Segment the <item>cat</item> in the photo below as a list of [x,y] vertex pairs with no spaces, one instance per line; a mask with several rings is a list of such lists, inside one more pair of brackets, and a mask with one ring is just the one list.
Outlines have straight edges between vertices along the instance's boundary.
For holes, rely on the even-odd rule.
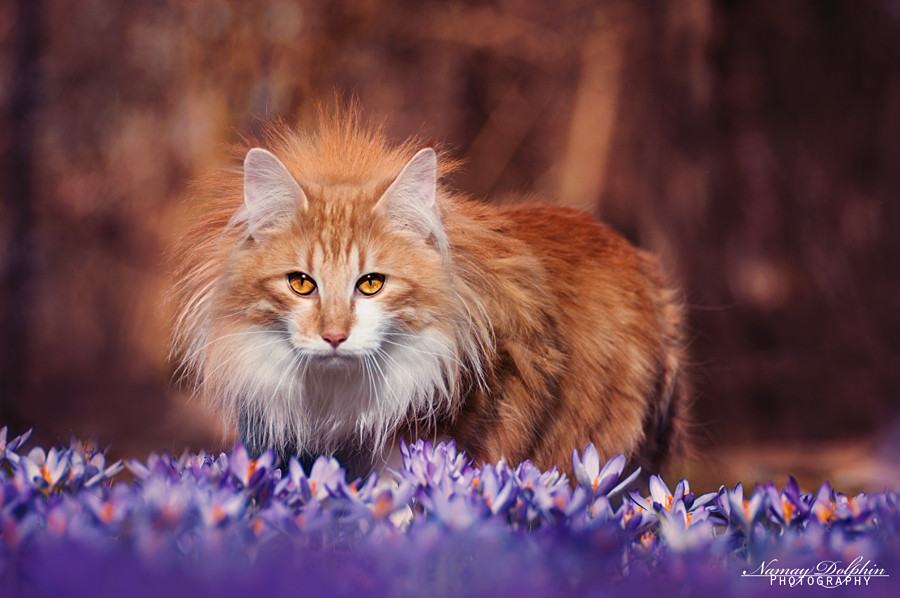
[[654,470],[686,444],[687,384],[684,370],[683,311],[677,290],[667,285],[657,260],[590,216],[572,209],[539,204],[489,205],[448,189],[441,181],[459,165],[416,141],[389,144],[382,127],[368,124],[353,110],[324,115],[311,134],[279,123],[271,127],[259,147],[242,148],[243,167],[198,181],[191,189],[201,215],[181,239],[173,294],[177,309],[172,348],[184,371],[231,425],[254,455],[271,447],[283,458],[296,454],[307,463],[318,455],[336,455],[352,475],[362,475],[384,464],[385,455],[399,438],[451,438],[476,461],[517,463],[529,458],[538,467],[571,473],[571,452],[593,442],[602,459],[622,452],[633,464]]

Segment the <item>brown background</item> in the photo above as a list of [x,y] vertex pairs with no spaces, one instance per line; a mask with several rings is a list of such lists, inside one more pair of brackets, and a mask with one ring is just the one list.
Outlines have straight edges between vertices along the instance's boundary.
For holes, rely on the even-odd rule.
[[480,197],[529,194],[594,211],[640,245],[657,252],[684,287],[691,310],[691,348],[698,384],[696,411],[703,461],[674,469],[710,486],[798,474],[811,484],[827,477],[844,486],[874,489],[897,484],[900,449],[900,238],[900,1],[877,1],[495,1],[491,2],[162,0],[137,2],[20,0],[0,3],[0,421],[17,433],[34,426],[38,442],[93,435],[120,455],[223,445],[220,434],[200,406],[171,384],[172,368],[166,359],[165,252],[184,225],[183,190],[191,176],[228,164],[225,146],[275,116],[302,118],[335,93],[355,94],[374,120],[384,119],[397,140],[417,132],[446,141],[468,162],[453,184]]

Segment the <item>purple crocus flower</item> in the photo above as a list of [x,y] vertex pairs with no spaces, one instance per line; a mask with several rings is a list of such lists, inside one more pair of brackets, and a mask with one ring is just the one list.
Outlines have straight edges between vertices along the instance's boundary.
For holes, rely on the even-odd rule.
[[815,521],[821,524],[829,524],[835,521],[835,493],[831,486],[828,482],[824,482],[817,491],[815,498],[811,505],[811,512],[815,517]]
[[502,467],[499,471],[489,464],[482,469],[480,478],[475,478],[474,485],[476,489],[480,486],[484,503],[493,516],[506,510],[515,499],[514,486],[514,478],[506,473]]
[[231,457],[229,463],[229,470],[232,476],[240,482],[244,488],[251,488],[257,485],[269,472],[272,468],[275,458],[274,453],[271,449],[266,451],[257,459],[251,459],[245,447],[241,444],[237,444],[231,453]]
[[849,527],[857,528],[859,526],[868,524],[872,517],[874,516],[868,495],[864,493],[849,497],[841,493],[836,493],[834,514],[837,520]]
[[752,527],[765,513],[768,505],[765,499],[765,492],[760,489],[752,494],[749,499],[745,499],[743,485],[739,483],[730,491],[723,486],[716,497],[718,507],[730,525],[742,529],[747,533]]
[[372,493],[372,497],[368,504],[372,515],[377,520],[390,518],[397,527],[405,527],[409,522],[407,515],[411,515],[409,504],[415,492],[414,487],[404,480],[400,480],[394,483],[377,486]]
[[193,498],[193,502],[198,510],[205,526],[210,528],[224,525],[230,521],[238,520],[245,511],[247,504],[247,498],[244,494],[231,492],[226,487],[216,492],[197,492]]
[[630,492],[628,496],[632,501],[646,511],[657,512],[667,510],[671,508],[673,500],[673,495],[667,486],[658,475],[651,475],[648,481],[650,496],[645,498],[635,491]]
[[[542,472],[530,462],[526,462],[517,467],[515,479],[518,483],[518,495],[526,508],[525,515],[527,523],[531,526],[537,525],[542,520],[551,523],[557,523],[572,511],[571,501],[573,494],[568,478],[554,467],[546,472]],[[578,496],[582,509],[586,504],[586,491],[579,486],[581,490]]]
[[80,498],[87,511],[95,517],[99,526],[110,529],[114,533],[118,532],[124,521],[133,513],[133,497],[127,486],[121,485],[114,491],[105,496],[93,493],[84,493]]
[[85,469],[85,476],[87,479],[84,483],[84,487],[90,487],[105,481],[110,481],[124,469],[124,463],[120,460],[115,462],[106,467],[105,454],[99,453],[92,456]]
[[657,521],[650,505],[645,499],[637,500],[639,497],[635,492],[628,495],[631,500],[624,500],[615,513],[615,519],[623,530],[632,533],[637,533],[644,530]]
[[311,496],[311,492],[306,472],[296,456],[292,455],[288,461],[286,473],[278,482],[275,487],[275,495],[282,498],[292,505],[298,502],[308,500]]
[[451,493],[435,492],[431,498],[430,511],[434,519],[442,523],[451,530],[459,531],[468,529],[481,519],[477,511],[471,508],[469,501],[463,495]]
[[309,475],[308,480],[311,497],[321,501],[330,496],[336,496],[341,494],[340,487],[346,485],[346,473],[337,460],[332,457],[320,456],[314,462]]
[[572,464],[576,479],[579,485],[590,491],[594,497],[602,495],[614,496],[623,490],[638,477],[642,469],[638,468],[624,480],[618,481],[627,462],[623,455],[616,455],[605,463],[601,470],[598,453],[591,442],[584,450],[583,457],[579,457],[577,450],[572,452]]
[[[141,499],[138,505],[132,506],[139,506],[143,517],[157,529],[173,529],[184,521],[195,505],[196,488],[192,488],[187,484],[178,483],[174,484],[164,477],[157,475],[142,480],[142,485],[139,495]],[[134,503],[135,493],[133,488],[131,497],[121,497],[119,502],[130,502]],[[121,487],[117,486],[115,490]]]
[[21,435],[11,440],[7,441],[8,435],[8,428],[4,425],[0,430],[0,466],[4,461],[8,461],[13,464],[17,464],[20,458],[16,451],[21,446],[25,443],[32,433],[30,429]]
[[458,482],[466,485],[470,482],[474,475],[465,454],[457,452],[453,441],[432,446],[429,442],[420,439],[410,446],[401,440],[400,448],[403,459],[403,466],[399,473],[404,476],[411,482],[423,487],[446,487],[454,485]]
[[648,481],[650,493],[650,497],[644,498],[634,492],[629,495],[632,500],[643,508],[671,521],[679,521],[684,528],[688,527],[698,521],[707,519],[709,513],[705,506],[717,497],[717,493],[708,493],[696,498],[690,491],[689,480],[683,479],[676,485],[674,493],[670,491],[668,487],[659,475],[651,475]]
[[53,447],[46,454],[42,448],[36,447],[25,456],[21,458],[20,464],[24,469],[26,479],[41,489],[53,490],[62,479],[69,467],[69,451],[61,451]]

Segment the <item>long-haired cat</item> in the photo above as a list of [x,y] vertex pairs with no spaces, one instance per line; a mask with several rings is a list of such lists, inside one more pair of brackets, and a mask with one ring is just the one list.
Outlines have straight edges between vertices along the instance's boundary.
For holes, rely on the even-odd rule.
[[322,117],[316,132],[305,133],[275,125],[260,146],[246,151],[242,168],[198,182],[194,189],[202,214],[181,241],[175,295],[178,311],[173,347],[184,368],[227,419],[238,425],[241,439],[253,453],[272,446],[283,456],[335,455],[356,475],[382,464],[387,447],[401,437],[449,437],[478,461],[531,459],[538,467],[571,471],[570,453],[592,441],[603,458],[622,452],[634,462],[655,469],[684,438],[685,396],[681,308],[675,291],[666,286],[656,259],[632,246],[605,225],[578,211],[545,205],[494,206],[471,200],[444,187],[440,179],[457,165],[413,141],[391,146],[380,128],[367,126],[353,110]]

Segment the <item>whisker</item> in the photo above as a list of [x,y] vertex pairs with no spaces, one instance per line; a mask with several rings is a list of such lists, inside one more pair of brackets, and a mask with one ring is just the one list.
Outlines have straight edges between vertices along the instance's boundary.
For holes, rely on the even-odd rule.
[[204,383],[214,378],[216,373],[222,368],[230,364],[237,359],[242,359],[252,352],[261,349],[279,344],[283,342],[283,339],[277,339],[258,345],[252,345],[247,347],[243,347],[241,351],[229,356],[220,363],[210,372],[203,375]]
[[462,360],[455,356],[426,350],[421,348],[402,343],[391,341],[386,339],[382,339],[382,342],[414,352],[418,354],[441,358],[445,359],[449,359],[459,366],[464,367],[465,365]]
[[244,331],[236,332],[218,336],[210,340],[202,346],[191,351],[194,352],[200,352],[204,351],[212,345],[219,341],[224,339],[242,336],[250,336],[262,334],[262,335],[269,334],[280,334],[279,332],[271,330],[246,330]]
[[292,372],[304,355],[301,353],[297,352],[296,356],[292,359],[290,365],[286,368],[284,372],[280,378],[278,383],[272,394],[274,398],[275,397],[279,397],[279,391],[282,385],[287,378]]

